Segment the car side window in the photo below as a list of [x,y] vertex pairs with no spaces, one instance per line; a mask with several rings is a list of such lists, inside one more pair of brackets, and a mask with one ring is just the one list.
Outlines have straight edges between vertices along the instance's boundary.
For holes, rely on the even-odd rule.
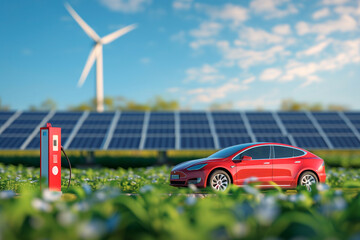
[[261,146],[259,147],[255,147],[245,151],[236,157],[236,159],[242,159],[243,156],[248,156],[253,157],[251,158],[255,160],[258,159],[269,159],[270,157],[270,146]]
[[300,150],[296,149],[293,149],[293,155],[294,157],[303,156],[304,154],[304,152]]
[[288,158],[295,157],[303,155],[303,152],[297,149],[292,148],[288,147],[280,146],[274,146],[275,158]]

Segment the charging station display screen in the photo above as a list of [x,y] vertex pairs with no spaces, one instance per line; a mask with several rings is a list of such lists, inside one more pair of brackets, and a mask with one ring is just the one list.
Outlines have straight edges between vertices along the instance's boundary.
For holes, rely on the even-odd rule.
[[49,157],[48,148],[49,144],[48,131],[47,129],[42,129],[41,132],[41,169],[42,169],[41,173],[41,177],[42,179],[46,179],[46,181],[44,181],[44,185],[45,183],[47,188],[48,186],[48,180],[47,182],[48,176],[48,161],[49,163],[48,155]]

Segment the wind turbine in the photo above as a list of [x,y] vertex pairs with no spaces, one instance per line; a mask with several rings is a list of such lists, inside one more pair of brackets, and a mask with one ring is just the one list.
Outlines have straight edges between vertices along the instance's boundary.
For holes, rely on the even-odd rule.
[[79,80],[78,85],[80,88],[85,81],[95,61],[96,61],[96,110],[99,112],[103,112],[104,108],[103,104],[104,100],[103,87],[103,45],[111,43],[114,40],[136,28],[135,24],[130,25],[120,29],[101,38],[98,35],[76,12],[68,3],[64,3],[66,8],[70,14],[80,26],[84,31],[94,42],[94,46],[91,51],[89,55],[86,63]]

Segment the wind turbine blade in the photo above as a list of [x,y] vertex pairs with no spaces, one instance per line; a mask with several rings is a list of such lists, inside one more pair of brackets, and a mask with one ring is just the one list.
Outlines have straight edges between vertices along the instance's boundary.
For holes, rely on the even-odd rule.
[[92,38],[95,41],[99,41],[100,39],[100,38],[94,30],[81,18],[71,6],[67,3],[65,3],[65,6],[68,11],[70,14],[76,21],[88,36]]
[[107,44],[113,41],[123,35],[131,31],[137,27],[136,23],[131,25],[127,26],[116,31],[112,33],[107,35],[101,39],[101,41],[103,44]]
[[98,49],[100,45],[96,45],[91,51],[89,55],[86,63],[82,73],[79,80],[78,85],[78,87],[81,87],[85,81],[91,68],[95,61],[96,57],[97,49]]

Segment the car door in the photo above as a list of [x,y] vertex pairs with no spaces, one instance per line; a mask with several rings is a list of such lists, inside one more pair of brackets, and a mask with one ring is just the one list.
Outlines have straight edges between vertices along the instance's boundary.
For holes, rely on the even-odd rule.
[[273,181],[280,186],[285,187],[290,187],[292,183],[295,179],[300,168],[301,168],[302,162],[301,156],[305,154],[303,151],[289,147],[285,146],[278,146],[274,145],[273,148],[274,152],[273,167]]
[[[260,185],[270,185],[270,181],[272,181],[272,159],[270,159],[270,155],[271,151],[270,145],[265,146],[258,146],[248,149],[236,156],[233,160],[236,166],[236,171],[234,179],[235,184],[239,185],[243,185],[246,180],[248,181],[251,177],[255,177],[256,180],[252,182],[260,182]],[[253,158],[250,160],[241,160],[243,156],[248,156]]]

